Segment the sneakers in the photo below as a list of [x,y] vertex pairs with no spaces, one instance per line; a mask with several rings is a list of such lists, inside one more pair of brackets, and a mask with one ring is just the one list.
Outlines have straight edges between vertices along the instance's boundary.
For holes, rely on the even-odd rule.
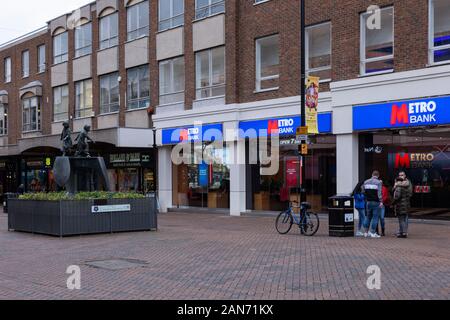
[[363,237],[364,235],[364,233],[360,231],[359,230],[356,234],[356,237]]
[[369,232],[368,235],[369,238],[375,238],[377,239],[382,237],[380,236],[376,233]]

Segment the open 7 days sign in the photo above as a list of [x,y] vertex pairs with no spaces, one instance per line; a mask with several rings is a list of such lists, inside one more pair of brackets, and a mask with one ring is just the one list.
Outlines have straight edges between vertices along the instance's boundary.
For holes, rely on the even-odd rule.
[[130,212],[131,210],[131,205],[129,204],[125,204],[127,205],[114,205],[96,206],[92,206],[92,213],[96,214],[98,213],[102,213],[121,212]]
[[354,130],[385,129],[394,128],[409,127],[432,126],[450,124],[450,97],[438,97],[440,98],[414,100],[410,101],[401,101],[365,106],[355,106],[353,109],[353,124]]

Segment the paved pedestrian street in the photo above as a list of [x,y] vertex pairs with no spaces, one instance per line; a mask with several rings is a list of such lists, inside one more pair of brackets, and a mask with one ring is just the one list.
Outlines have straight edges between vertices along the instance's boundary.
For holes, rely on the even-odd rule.
[[[194,214],[170,213],[159,216],[160,231],[154,232],[130,233],[76,237],[62,239],[38,235],[8,232],[6,215],[0,214],[0,299],[149,299],[153,300],[180,299],[253,299],[261,300],[314,299],[450,299],[450,224],[437,222],[411,224],[409,239],[397,239],[392,236],[397,226],[395,220],[388,221],[388,237],[381,239],[329,238],[326,218],[322,222],[319,233],[312,238],[304,237],[296,230],[285,236],[278,235],[274,227],[274,217],[264,216],[231,217],[217,214]],[[81,290],[67,289],[67,268],[72,265],[81,267]],[[368,266],[379,266],[381,290],[368,289],[367,283],[372,274],[367,273]]]

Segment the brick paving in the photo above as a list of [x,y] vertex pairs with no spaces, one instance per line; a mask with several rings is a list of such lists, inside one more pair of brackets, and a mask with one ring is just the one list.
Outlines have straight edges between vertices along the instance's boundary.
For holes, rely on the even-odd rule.
[[[411,238],[406,240],[389,237],[377,240],[349,238],[330,238],[327,234],[327,221],[323,219],[319,233],[313,238],[302,237],[296,229],[286,236],[278,235],[275,230],[273,217],[261,216],[232,217],[221,215],[169,213],[159,216],[160,228],[158,232],[131,233],[75,237],[62,239],[30,234],[8,232],[6,215],[0,213],[0,299],[149,299],[156,300],[179,299],[254,299],[258,300],[317,299],[450,299],[450,224],[433,224],[411,223]],[[146,262],[144,266],[130,269],[108,270],[86,265],[90,261],[106,260],[109,259],[131,259]],[[66,268],[71,265],[79,265],[81,269],[81,290],[70,291],[66,287]],[[369,265],[378,265],[382,270],[381,290],[369,290],[366,286],[367,276],[366,271]],[[393,220],[388,222],[388,234],[394,234],[397,225]]]

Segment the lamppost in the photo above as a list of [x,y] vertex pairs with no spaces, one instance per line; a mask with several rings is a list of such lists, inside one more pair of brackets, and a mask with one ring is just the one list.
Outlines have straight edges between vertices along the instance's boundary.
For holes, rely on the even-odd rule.
[[[305,40],[306,42],[305,27],[305,0],[301,0],[301,31],[300,29],[301,37],[301,79],[300,88],[301,104],[300,109],[301,127],[304,128],[306,127],[306,112],[305,108],[306,102],[305,96],[306,74],[306,63],[305,59],[306,55],[305,53],[306,47]],[[301,185],[300,196],[301,202],[306,202],[306,190],[305,186],[306,182],[306,167],[305,165],[306,155],[303,154],[302,147],[307,142],[302,138],[301,144],[299,148],[299,152],[301,160]]]

